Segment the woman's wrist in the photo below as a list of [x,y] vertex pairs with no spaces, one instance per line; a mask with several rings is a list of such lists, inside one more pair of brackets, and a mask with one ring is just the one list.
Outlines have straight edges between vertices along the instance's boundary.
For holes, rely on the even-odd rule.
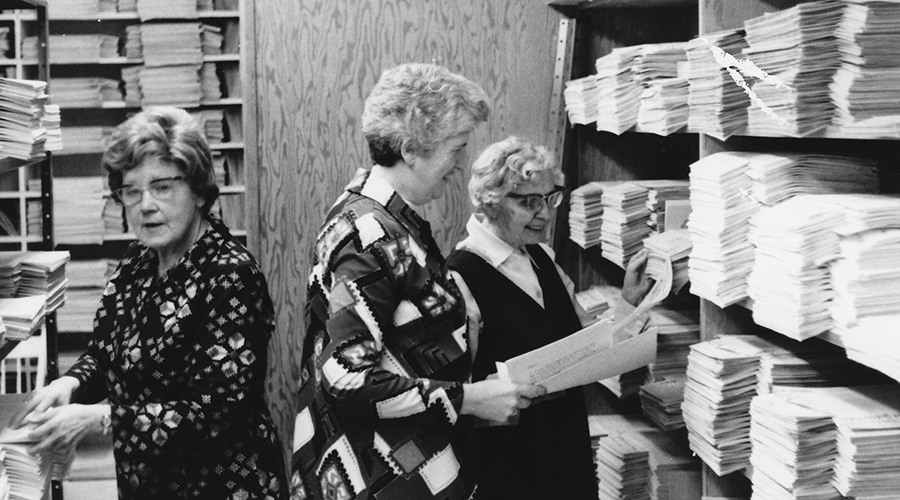
[[96,405],[99,411],[99,420],[98,425],[100,435],[107,435],[110,433],[112,424],[111,417],[111,406],[107,404],[100,404]]

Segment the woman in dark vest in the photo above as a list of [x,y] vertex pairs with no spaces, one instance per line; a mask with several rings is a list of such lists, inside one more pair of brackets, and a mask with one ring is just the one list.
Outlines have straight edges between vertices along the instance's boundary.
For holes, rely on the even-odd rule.
[[[513,137],[489,146],[474,163],[468,190],[478,213],[467,222],[468,237],[457,246],[448,263],[465,299],[470,322],[470,346],[474,359],[472,381],[495,377],[496,363],[564,338],[591,321],[574,299],[574,285],[554,261],[554,252],[544,243],[553,211],[563,199],[563,175],[547,149]],[[588,430],[587,416],[581,387],[539,398],[504,424],[484,423],[475,430],[479,475],[477,499],[597,499],[598,491]],[[644,275],[647,253],[643,250],[633,258],[627,271],[622,298],[610,310],[611,315],[623,317],[644,297],[653,282]]]

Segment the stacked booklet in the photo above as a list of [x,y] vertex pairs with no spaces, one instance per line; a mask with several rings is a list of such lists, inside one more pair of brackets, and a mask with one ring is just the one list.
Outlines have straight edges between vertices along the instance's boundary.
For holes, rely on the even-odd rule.
[[624,269],[632,256],[643,247],[642,241],[650,232],[647,222],[650,215],[647,205],[648,190],[633,182],[622,182],[605,188],[601,196],[602,210],[600,239],[602,243],[602,256]]
[[197,0],[171,0],[164,2],[160,2],[156,0],[136,0],[136,9],[142,22],[155,19],[171,19],[175,18],[194,19],[198,18],[198,4]]
[[597,474],[599,481],[599,499],[604,500],[615,500],[625,498],[639,500],[650,500],[649,492],[650,476],[649,452],[637,445],[626,434],[615,434],[601,438],[596,458],[597,468]]
[[598,107],[596,124],[598,130],[620,134],[636,126],[642,89],[634,76],[633,69],[634,61],[640,51],[640,47],[620,47],[614,49],[608,54],[596,60],[597,77]]
[[750,100],[743,88],[737,84],[735,78],[744,78],[729,64],[728,57],[739,58],[747,46],[743,30],[730,30],[705,34],[688,42],[686,49],[688,64],[689,93],[688,100],[689,108],[688,131],[707,134],[720,140],[724,140],[745,128],[747,123],[747,110]]
[[47,297],[46,313],[52,312],[65,302],[65,294],[68,282],[66,275],[66,266],[70,259],[70,253],[66,251],[32,251],[26,253],[25,257],[21,262],[21,280],[17,296],[43,295]]
[[642,88],[638,113],[637,130],[665,136],[683,129],[687,125],[689,112],[688,101],[688,81],[686,77],[687,59],[685,51],[686,42],[673,42],[641,45],[639,54],[634,61],[633,71],[636,79]]
[[656,280],[668,272],[665,268],[670,266],[672,278],[672,293],[676,295],[689,280],[689,257],[692,247],[691,235],[687,229],[680,229],[653,234],[644,239],[644,247],[649,251],[648,263],[646,269],[647,275]]
[[584,125],[596,122],[598,117],[598,107],[600,95],[599,91],[597,74],[588,76],[566,82],[566,87],[564,91],[565,108],[570,122],[573,124],[580,124]]
[[0,156],[6,156],[25,160],[42,157],[45,153],[45,143],[47,139],[47,130],[43,125],[42,121],[44,110],[48,97],[46,93],[46,83],[41,81],[16,79],[0,78]]
[[201,74],[203,63],[203,57],[201,33],[203,32],[202,24],[197,22],[182,22],[180,23],[147,23],[142,25],[141,30],[142,48],[144,64],[140,71],[140,83],[143,105],[174,105],[184,107],[198,107],[204,95]]
[[643,414],[662,430],[671,431],[685,427],[684,419],[682,415],[681,406],[683,402],[686,381],[686,377],[674,377],[667,379],[650,382],[643,385],[640,390],[641,405]]
[[46,311],[47,295],[36,295],[32,296],[11,298],[0,298],[0,315],[6,328],[5,337],[12,340],[25,340],[38,331],[43,324]]
[[650,212],[650,218],[648,224],[653,232],[663,232],[666,228],[666,214],[667,202],[680,202],[689,212],[689,207],[690,185],[688,180],[678,179],[663,179],[659,180],[643,180],[632,181],[648,190],[647,207]]
[[54,101],[63,107],[78,108],[99,108],[105,103],[124,103],[124,98],[119,88],[119,81],[107,78],[91,77],[83,77],[81,78],[55,78],[50,81],[53,92]]
[[600,243],[603,210],[602,197],[603,191],[618,183],[613,181],[594,181],[581,186],[573,190],[570,195],[570,206],[568,218],[569,222],[569,238],[583,248],[591,247]]

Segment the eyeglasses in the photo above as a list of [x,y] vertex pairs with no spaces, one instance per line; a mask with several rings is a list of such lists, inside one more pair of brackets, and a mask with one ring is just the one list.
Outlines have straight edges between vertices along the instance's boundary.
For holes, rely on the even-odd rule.
[[112,191],[113,197],[126,206],[132,206],[140,202],[144,191],[149,192],[152,197],[159,201],[165,201],[171,199],[174,193],[176,183],[185,179],[181,176],[156,179],[152,181],[144,188],[131,185],[126,185]]
[[545,195],[534,193],[528,194],[508,193],[506,196],[516,200],[525,209],[536,212],[542,208],[544,203],[550,208],[556,208],[561,204],[564,194],[565,188],[562,186],[554,186],[554,189],[549,193]]

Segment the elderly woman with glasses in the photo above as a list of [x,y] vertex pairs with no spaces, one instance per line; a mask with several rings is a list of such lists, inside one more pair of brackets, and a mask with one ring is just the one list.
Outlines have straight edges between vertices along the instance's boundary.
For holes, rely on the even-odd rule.
[[[468,236],[447,259],[449,267],[466,300],[468,314],[471,319],[470,342],[474,359],[472,381],[496,378],[496,363],[549,344],[574,332],[591,322],[574,297],[574,285],[555,262],[552,250],[544,243],[553,213],[563,200],[563,175],[548,150],[513,136],[488,147],[473,164],[468,193],[478,211],[467,223]],[[598,494],[584,398],[580,387],[539,399],[502,425],[488,423],[476,426],[474,439],[479,473],[478,500],[529,499],[596,499]],[[653,283],[644,275],[647,253],[642,250],[632,259],[626,273],[623,299],[613,307],[614,315],[625,315],[638,304]]]
[[271,499],[288,497],[282,453],[264,396],[268,341],[274,329],[274,315],[265,280],[255,259],[210,210],[218,195],[209,147],[197,122],[183,109],[164,107],[145,110],[118,126],[102,159],[114,199],[124,206],[126,218],[138,241],[127,251],[107,286],[94,322],[94,332],[87,350],[64,376],[33,392],[12,425],[32,425],[33,453],[72,449],[86,433],[113,434],[119,498]]
[[414,499],[470,499],[475,489],[476,475],[468,430],[472,414],[486,420],[501,421],[545,392],[542,388],[493,380],[468,383],[471,369],[465,306],[459,291],[444,269],[444,260],[430,233],[429,224],[412,208],[442,197],[452,178],[466,165],[465,152],[472,130],[487,119],[489,108],[484,89],[467,79],[434,64],[406,64],[384,71],[365,103],[361,124],[374,165],[358,173],[328,213],[317,238],[307,297],[307,326],[300,377],[300,411],[295,422],[292,491],[297,498]]

